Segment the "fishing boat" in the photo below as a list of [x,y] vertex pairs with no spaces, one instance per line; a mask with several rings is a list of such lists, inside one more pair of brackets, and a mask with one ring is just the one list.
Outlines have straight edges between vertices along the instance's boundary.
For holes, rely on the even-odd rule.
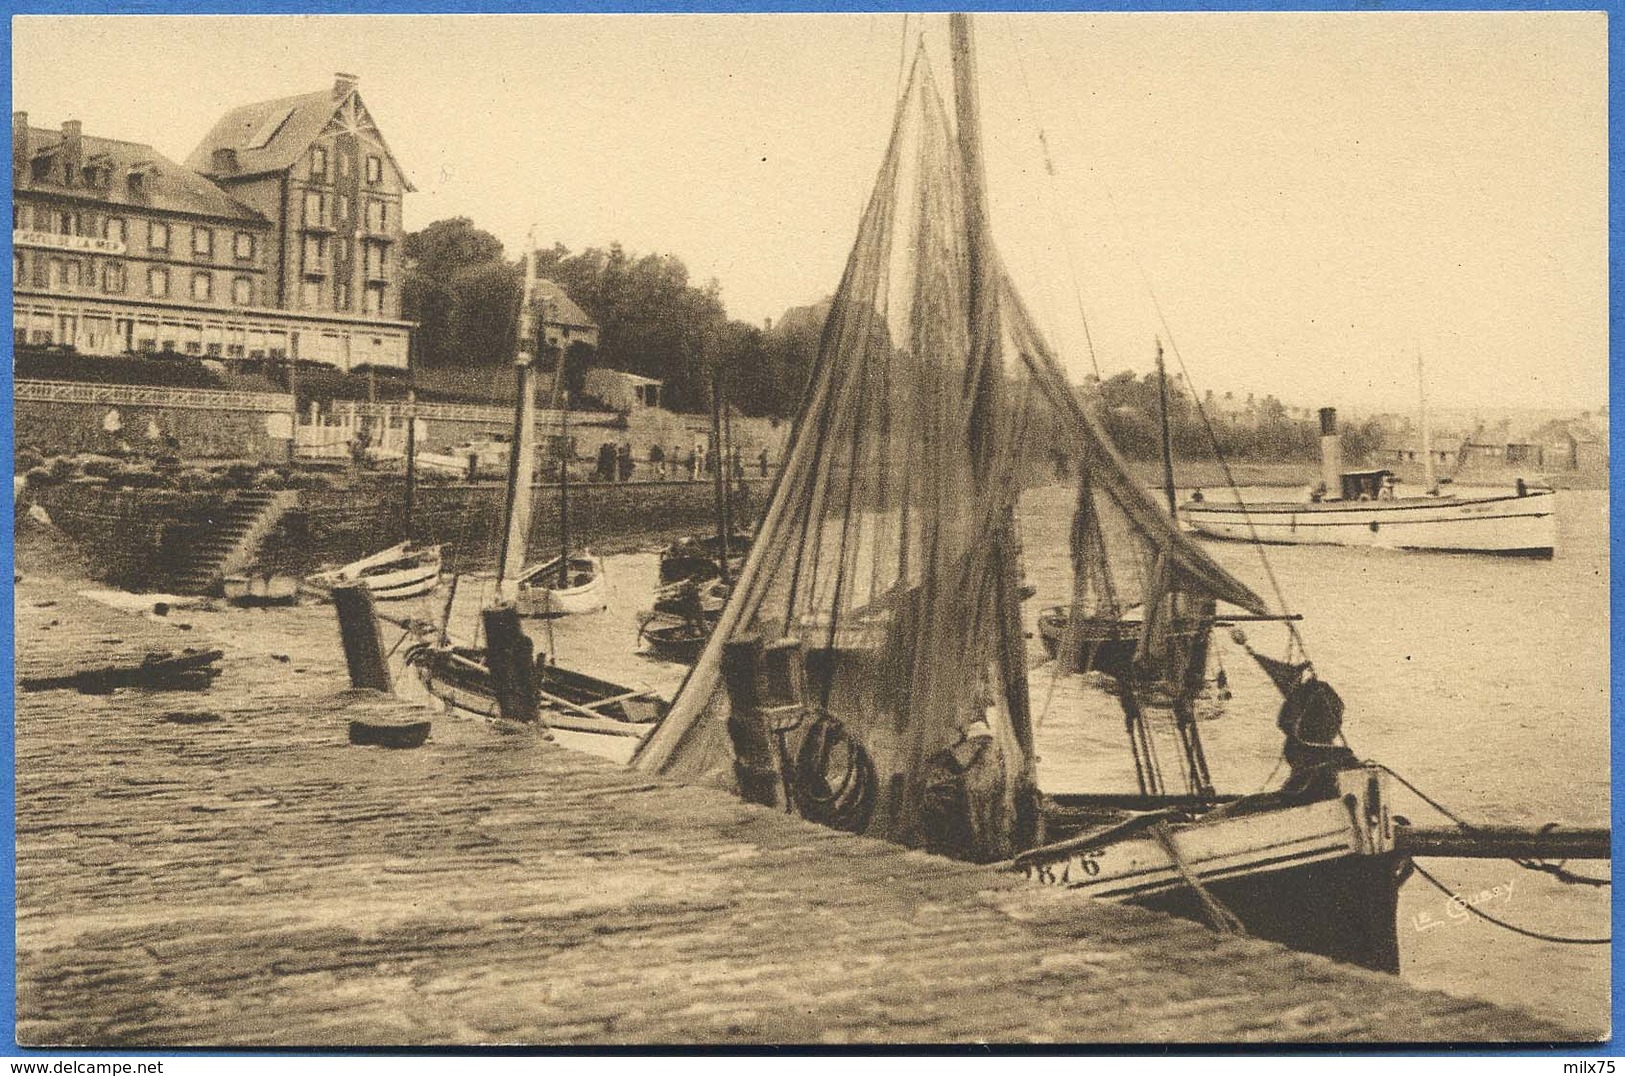
[[1556,495],[1554,489],[1529,486],[1520,478],[1514,489],[1501,494],[1465,495],[1438,492],[1431,475],[1431,451],[1424,445],[1428,491],[1419,496],[1396,496],[1392,472],[1386,469],[1343,471],[1334,407],[1320,409],[1323,478],[1319,487],[1305,501],[1240,502],[1188,501],[1179,508],[1180,518],[1196,533],[1212,538],[1276,544],[1361,546],[1388,549],[1507,555],[1546,558],[1555,555]]
[[522,571],[517,578],[514,602],[522,617],[548,617],[599,612],[608,607],[604,566],[601,558],[584,549],[565,557],[557,557]]
[[[602,563],[589,554],[568,554],[526,571],[522,566],[531,525],[530,497],[535,431],[535,397],[533,361],[529,350],[533,328],[538,349],[545,343],[546,315],[532,304],[535,274],[527,251],[524,290],[516,335],[517,403],[504,510],[503,536],[495,583],[499,610],[558,613],[569,611],[559,607],[560,600],[602,601]],[[529,640],[524,639],[525,677],[537,712],[521,719],[543,724],[559,743],[624,763],[664,710],[665,702],[647,688],[625,686],[559,666],[547,654],[529,657]],[[426,691],[453,713],[490,720],[505,715],[498,678],[493,671],[489,647],[454,643],[447,628],[458,582],[454,577],[437,636],[421,637],[403,651],[403,661]],[[562,562],[566,571],[562,587],[556,574]],[[561,355],[558,381],[564,372]]]
[[[666,703],[650,689],[628,687],[551,664],[544,655],[534,663],[533,686],[542,705],[546,727],[560,745],[622,762],[629,760],[635,747],[665,712]],[[418,671],[430,693],[458,716],[495,721],[503,718],[483,649],[476,647],[420,646],[408,654],[408,665]]]
[[407,541],[333,570],[309,576],[308,582],[320,587],[330,587],[336,584],[356,582],[364,583],[377,600],[400,600],[429,594],[439,585],[442,569],[442,545],[419,546]]
[[704,581],[720,577],[719,557],[723,557],[722,548],[726,544],[726,562],[731,574],[737,575],[750,548],[751,535],[736,531],[727,537],[726,542],[717,534],[689,535],[670,543],[661,550],[659,562],[659,580],[662,585],[677,583],[690,579]]
[[661,551],[659,581],[653,610],[639,617],[639,637],[655,657],[682,664],[693,664],[716,625],[751,545],[751,536],[738,533],[734,527],[732,485],[726,473],[726,461],[732,458],[732,438],[721,366],[714,367],[711,382],[712,457],[719,461],[714,471],[716,530],[710,535],[684,537]]
[[693,664],[717,624],[731,588],[717,575],[708,579],[686,578],[659,588],[653,609],[639,617],[638,635],[654,657],[681,664]]
[[[1081,404],[996,253],[989,231],[970,17],[949,16],[954,76],[951,108],[937,88],[922,43],[905,78],[876,183],[832,305],[781,475],[718,622],[664,718],[633,756],[638,771],[729,789],[744,799],[838,829],[1024,872],[1031,880],[1168,911],[1372,968],[1398,971],[1396,899],[1412,850],[1392,809],[1389,772],[1363,762],[1339,742],[1343,702],[1309,662],[1295,624],[1211,558],[1137,482],[1100,424]],[[1113,620],[1115,632],[1135,631],[1117,696],[1138,787],[1127,791],[1047,793],[1038,786],[1015,518],[1022,480],[1061,453],[1079,481],[1073,525],[1073,623]],[[1211,628],[1227,615],[1284,620],[1285,654],[1251,653],[1282,697],[1277,724],[1289,773],[1281,787],[1250,797],[1220,795],[1210,774],[1194,712]],[[1154,684],[1172,686],[1172,722],[1150,722],[1142,704]],[[1179,776],[1164,778],[1154,739],[1175,736]]]
[[365,584],[377,600],[401,600],[423,596],[432,592],[439,586],[442,572],[442,546],[438,544],[423,546],[416,545],[411,539],[416,493],[416,431],[415,394],[409,391],[406,414],[405,445],[405,474],[401,531],[403,541],[394,546],[336,569],[310,576],[306,581],[324,590],[338,584],[358,582]]

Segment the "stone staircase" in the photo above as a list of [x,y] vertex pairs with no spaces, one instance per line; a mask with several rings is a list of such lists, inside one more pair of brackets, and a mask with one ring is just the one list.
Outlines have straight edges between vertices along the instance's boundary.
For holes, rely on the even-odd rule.
[[186,560],[175,576],[175,590],[183,594],[208,594],[218,590],[222,577],[249,568],[255,561],[261,544],[287,511],[298,504],[297,491],[243,490],[231,498],[213,527],[198,537],[187,552]]

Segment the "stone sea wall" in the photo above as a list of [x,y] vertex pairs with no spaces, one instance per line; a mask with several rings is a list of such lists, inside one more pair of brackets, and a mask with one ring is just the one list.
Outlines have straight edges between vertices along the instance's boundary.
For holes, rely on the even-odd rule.
[[[68,483],[29,492],[29,496],[46,509],[55,524],[79,544],[97,579],[133,591],[170,587],[195,539],[205,533],[232,495],[228,492],[185,492],[165,490],[112,490],[90,483]],[[402,482],[384,480],[349,489],[300,490],[298,506],[288,512],[261,548],[262,566],[301,574],[318,566],[355,560],[399,539],[403,501]],[[606,554],[631,550],[680,533],[713,529],[715,497],[713,483],[703,481],[573,485],[570,489],[569,517],[573,546],[589,545]],[[484,484],[424,484],[418,488],[412,535],[416,541],[445,543],[448,568],[456,572],[492,567],[500,545],[503,486]],[[532,557],[541,558],[558,543],[560,507],[557,486],[536,486],[530,544]],[[770,479],[747,478],[734,497],[736,518],[744,525],[765,501]]]

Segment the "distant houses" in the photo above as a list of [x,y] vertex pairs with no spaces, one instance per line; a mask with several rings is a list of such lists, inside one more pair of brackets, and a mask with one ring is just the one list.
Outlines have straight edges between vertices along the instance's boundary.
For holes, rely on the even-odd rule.
[[[1465,435],[1447,431],[1434,431],[1429,442],[1435,468],[1470,468],[1476,466],[1507,466],[1547,472],[1607,473],[1608,465],[1606,417],[1584,413],[1578,418],[1551,419],[1538,426],[1520,428],[1508,419],[1481,424]],[[1380,416],[1386,431],[1374,462],[1390,466],[1423,463],[1420,433],[1409,419],[1400,416]]]

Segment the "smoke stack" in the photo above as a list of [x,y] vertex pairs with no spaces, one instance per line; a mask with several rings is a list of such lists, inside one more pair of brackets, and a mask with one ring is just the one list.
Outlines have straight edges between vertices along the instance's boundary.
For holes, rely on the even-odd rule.
[[335,74],[333,93],[334,99],[343,99],[358,86],[358,76],[349,73],[339,72]]
[[13,114],[13,159],[14,185],[19,186],[26,182],[30,175],[30,130],[28,124],[28,112],[16,110]]
[[1336,409],[1332,407],[1324,407],[1319,410],[1321,434],[1320,440],[1322,468],[1322,481],[1326,489],[1326,496],[1331,499],[1340,499],[1342,466],[1340,440],[1338,435]]

